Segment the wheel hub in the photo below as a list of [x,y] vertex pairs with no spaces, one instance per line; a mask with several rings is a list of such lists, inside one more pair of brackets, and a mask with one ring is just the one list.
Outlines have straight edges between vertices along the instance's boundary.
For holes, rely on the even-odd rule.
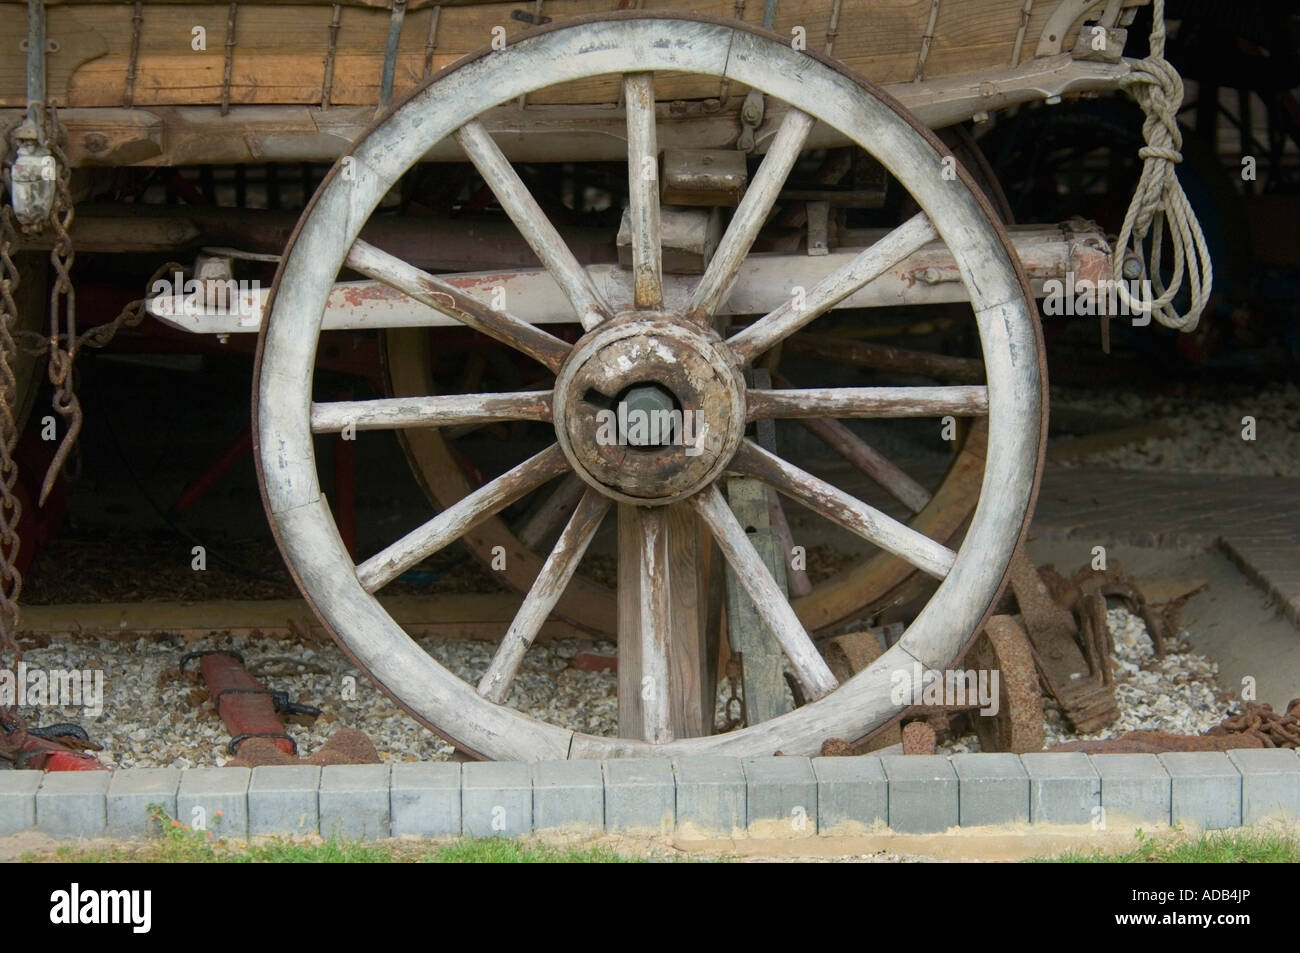
[[744,381],[733,357],[714,331],[694,327],[679,316],[642,312],[622,314],[584,337],[561,369],[556,382],[554,416],[558,442],[577,473],[592,486],[614,499],[646,505],[668,504],[698,491],[718,476],[739,447],[744,433]]

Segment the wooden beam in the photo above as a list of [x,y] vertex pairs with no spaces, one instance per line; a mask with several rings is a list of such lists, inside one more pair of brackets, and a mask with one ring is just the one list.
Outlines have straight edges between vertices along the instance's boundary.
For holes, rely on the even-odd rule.
[[[24,606],[20,637],[64,636],[133,639],[143,635],[170,633],[192,641],[219,631],[241,636],[284,638],[305,631],[327,637],[306,602],[300,599],[280,600],[219,600],[200,602],[160,602],[94,603]],[[447,593],[443,594],[383,596],[379,602],[411,636],[496,641],[502,637],[521,605],[522,597],[513,593]],[[563,620],[552,618],[542,626],[538,641],[557,637],[594,638],[591,634]]]

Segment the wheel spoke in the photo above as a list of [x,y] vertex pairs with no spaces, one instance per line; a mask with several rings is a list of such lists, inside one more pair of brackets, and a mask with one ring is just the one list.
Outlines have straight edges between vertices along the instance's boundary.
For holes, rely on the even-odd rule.
[[593,489],[587,489],[522,603],[491,663],[477,687],[481,696],[498,703],[504,703],[525,655],[570,580],[609,508],[610,500]]
[[808,595],[813,588],[806,569],[796,568],[791,565],[791,555],[794,546],[792,532],[782,503],[778,494],[769,489],[767,493],[769,520],[772,528],[776,533],[782,549],[782,558],[786,565],[787,588],[791,596],[800,597]]
[[809,418],[798,421],[802,425],[913,512],[920,512],[931,499],[931,495],[925,487],[859,437],[840,421],[828,418]]
[[474,425],[511,420],[551,421],[551,393],[547,392],[496,393],[387,398],[357,401],[313,402],[311,409],[311,428],[313,433],[334,433],[349,429],[362,430],[400,429],[410,427],[440,427]]
[[[879,485],[913,512],[920,512],[932,498],[928,490],[885,456],[876,450],[839,420],[827,417],[800,418],[801,425],[827,444],[847,461]],[[783,375],[773,374],[772,381],[784,388],[793,388],[791,382]]]
[[551,370],[556,372],[572,347],[553,335],[506,312],[493,309],[449,284],[359,239],[347,254],[346,265],[405,294],[409,297],[492,337],[534,358]]
[[807,388],[770,390],[748,390],[748,419],[825,417],[844,418],[876,417],[881,418],[963,416],[967,417],[988,414],[987,387],[975,385],[951,386]]
[[728,563],[732,566],[754,605],[756,611],[778,641],[791,664],[808,700],[820,699],[838,687],[838,683],[738,521],[717,486],[713,484],[690,500],[711,531]]
[[480,122],[473,119],[454,133],[457,141],[529,245],[569,299],[584,329],[589,329],[610,317],[611,312],[582,267],[504,155]]
[[922,211],[860,253],[851,261],[823,279],[800,302],[792,299],[730,338],[728,343],[746,364],[792,333],[815,319],[938,236],[927,215]]
[[357,566],[357,575],[366,591],[374,592],[410,568],[456,539],[477,524],[567,469],[567,463],[558,445],[551,446],[469,494],[431,520]]
[[945,380],[976,382],[983,381],[985,377],[983,362],[978,359],[949,356],[885,345],[849,340],[834,336],[803,333],[789,337],[783,344],[783,349],[790,353],[799,353],[847,364]]
[[671,692],[669,682],[669,643],[671,635],[671,608],[668,548],[668,537],[662,508],[641,508],[638,513],[641,533],[639,603],[641,670],[642,738],[658,745],[673,740],[671,720]]
[[747,440],[731,463],[734,468],[764,481],[789,497],[936,578],[945,579],[956,557],[951,550],[822,480],[794,466]]
[[691,298],[687,314],[701,324],[707,324],[728,295],[742,264],[766,219],[815,122],[807,113],[792,108],[786,113],[767,153],[735,211],[731,221]]
[[568,473],[536,511],[527,517],[514,532],[522,544],[529,549],[536,549],[559,526],[571,515],[587,488],[587,484],[575,473]]
[[660,309],[663,303],[658,162],[658,153],[655,123],[655,101],[653,73],[636,73],[623,76],[623,82],[628,138],[628,163],[632,264],[635,306],[639,309]]

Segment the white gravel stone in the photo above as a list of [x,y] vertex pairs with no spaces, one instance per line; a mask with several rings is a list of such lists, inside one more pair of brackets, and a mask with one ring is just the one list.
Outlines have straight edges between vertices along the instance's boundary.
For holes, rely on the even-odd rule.
[[[181,655],[210,648],[239,650],[250,672],[269,689],[286,691],[291,699],[321,707],[324,715],[311,726],[286,725],[304,756],[316,751],[335,730],[346,727],[364,731],[387,761],[444,760],[454,754],[451,747],[394,705],[333,644],[311,645],[286,639],[217,636],[196,644],[170,638],[123,641],[83,638],[59,640],[44,648],[27,648],[23,657],[30,669],[101,669],[104,674],[104,711],[98,718],[89,717],[83,709],[50,707],[21,709],[30,724],[80,723],[103,748],[96,756],[111,766],[220,766],[232,759],[226,747],[230,737],[209,699],[196,706],[190,694],[203,688],[202,682],[174,676]],[[597,735],[614,735],[617,731],[616,674],[577,670],[569,664],[581,649],[613,655],[612,643],[569,640],[541,643],[528,652],[508,704],[534,717]],[[484,641],[422,640],[422,647],[451,671],[474,685],[489,663],[495,645]],[[345,698],[344,677],[356,678],[355,698]]]

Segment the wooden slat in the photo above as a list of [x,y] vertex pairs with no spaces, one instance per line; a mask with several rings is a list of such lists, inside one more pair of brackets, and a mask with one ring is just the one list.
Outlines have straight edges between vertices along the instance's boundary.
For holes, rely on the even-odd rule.
[[316,433],[341,432],[350,426],[358,430],[397,429],[408,427],[437,427],[478,424],[509,420],[551,420],[551,400],[549,392],[519,392],[513,393],[437,395],[421,397],[384,398],[354,401],[313,402],[310,413],[312,430]]
[[477,687],[481,696],[502,704],[509,695],[510,688],[527,652],[575,571],[608,510],[610,501],[593,489],[588,489],[544,564],[504,637],[487,671]]
[[[231,97],[233,103],[318,103],[331,10],[329,1],[240,3],[240,45],[234,52]],[[223,57],[221,42],[228,7],[224,4],[145,4],[135,105],[216,103],[220,97]],[[122,104],[132,30],[130,4],[91,2],[53,4],[49,10],[49,36],[60,39],[79,30],[98,36],[108,50],[80,67],[69,82],[58,53],[51,56],[51,95],[57,105],[114,106]],[[927,0],[848,9],[838,23],[835,55],[877,82],[910,82],[931,6]],[[925,66],[929,78],[1010,66],[1024,0],[982,0],[978,3],[947,4],[939,17]],[[330,102],[340,105],[376,103],[391,4],[386,0],[347,0],[342,18]],[[437,69],[489,44],[495,25],[512,37],[529,26],[510,17],[505,3],[443,3],[433,64]],[[834,0],[810,0],[806,3],[780,6],[773,29],[784,37],[801,25],[810,37],[825,35]],[[393,92],[398,98],[421,82],[424,72],[424,30],[407,29],[400,38]],[[529,103],[616,101],[620,80],[609,76],[529,96]],[[14,43],[0,50],[0,105],[23,105],[23,56]],[[662,79],[660,99],[703,99],[717,94],[717,81],[678,75]],[[734,0],[652,0],[646,9],[699,13],[726,19],[734,17]],[[545,14],[557,21],[609,8],[588,0],[547,0]],[[1037,3],[1025,31],[1032,50],[1055,3]],[[189,49],[190,29],[205,24],[209,42],[205,53]],[[754,25],[762,21],[762,4],[746,6],[741,18]],[[429,7],[431,0],[408,0],[408,11]],[[0,17],[21,22],[21,5],[4,3],[18,12]],[[746,88],[733,80],[729,95],[743,97]],[[1125,6],[1139,5],[1144,0],[1125,0]]]
[[[784,674],[784,655],[780,644],[766,624],[734,568],[728,565],[726,573],[726,618],[728,643],[732,651],[740,654],[745,713],[748,724],[757,724],[792,710]],[[788,589],[781,543],[770,526],[768,488],[753,478],[732,477],[727,480],[728,502],[782,594]]]
[[794,466],[747,440],[733,460],[733,469],[758,477],[784,494],[878,546],[902,558],[935,578],[945,579],[956,557],[951,550],[820,479]]
[[770,390],[750,389],[747,393],[747,419],[828,417],[835,418],[884,418],[960,416],[986,415],[988,406],[987,387],[971,385],[950,386],[805,388]]
[[372,593],[413,566],[457,539],[479,522],[483,521],[532,490],[565,471],[569,466],[557,444],[552,445],[466,496],[424,524],[357,566],[357,576],[366,590]]
[[752,545],[715,484],[690,499],[692,504],[712,533],[728,563],[735,569],[739,580],[750,596],[758,616],[780,644],[809,700],[821,698],[839,686],[837,682]]
[[[135,639],[142,635],[167,633],[189,639],[205,638],[218,631],[244,636],[273,638],[296,637],[308,633],[327,638],[304,599],[277,600],[218,600],[195,602],[82,603],[24,606],[20,635],[79,636],[114,639]],[[491,641],[497,642],[520,608],[521,596],[514,593],[437,593],[429,595],[379,596],[381,604],[410,635]],[[545,621],[536,640],[543,641],[555,637],[591,638],[590,634],[561,619],[553,618]]]

